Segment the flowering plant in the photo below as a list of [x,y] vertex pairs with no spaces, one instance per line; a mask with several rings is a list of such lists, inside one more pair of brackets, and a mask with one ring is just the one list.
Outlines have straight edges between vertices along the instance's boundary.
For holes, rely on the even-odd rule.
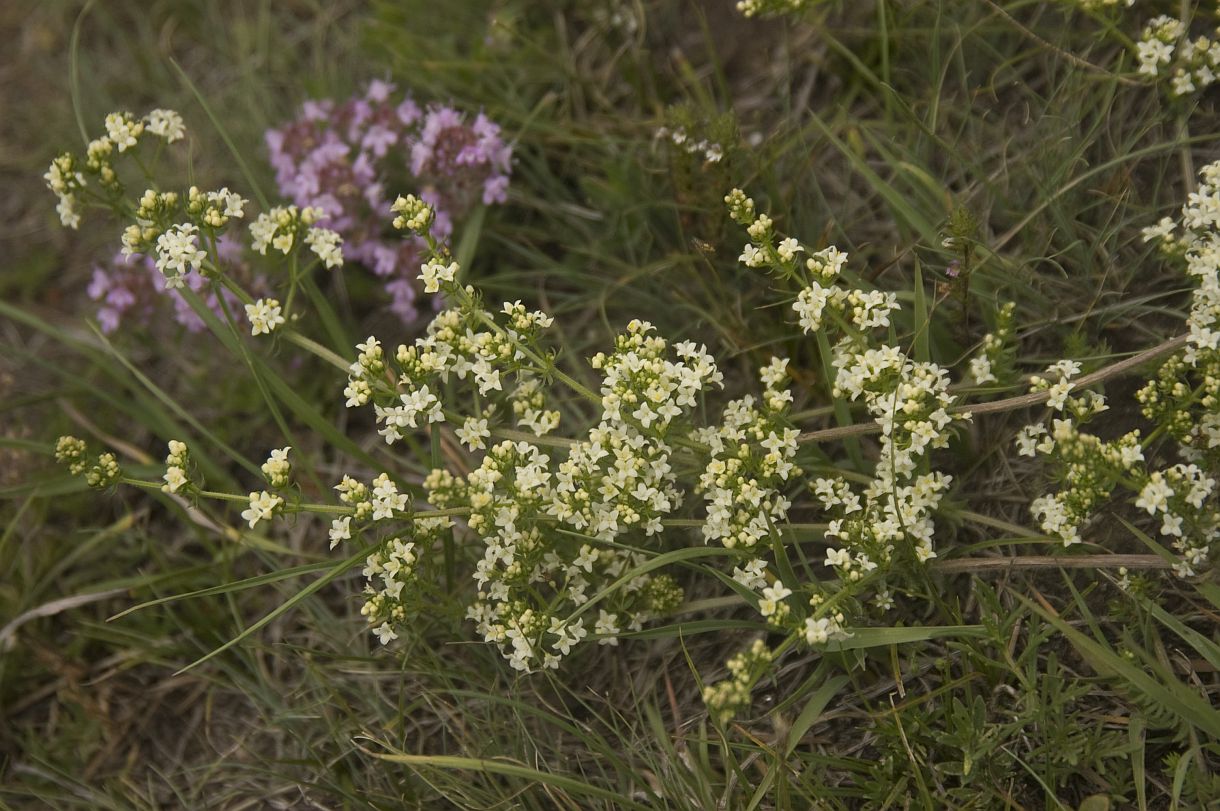
[[[242,502],[241,518],[252,529],[298,512],[328,517],[330,547],[349,543],[359,550],[339,568],[364,560],[364,614],[380,643],[391,644],[430,602],[450,592],[460,563],[471,563],[466,617],[518,672],[552,669],[584,642],[614,645],[652,620],[681,610],[685,592],[667,564],[717,557],[723,562],[698,568],[754,610],[777,644],[760,639],[729,662],[730,679],[706,686],[704,697],[714,715],[724,721],[748,702],[751,688],[786,651],[800,645],[824,648],[845,644],[893,606],[895,595],[944,553],[935,522],[954,478],[935,467],[935,452],[951,445],[957,428],[979,414],[1046,404],[1055,423],[1052,431],[1035,422],[1016,437],[1021,454],[1050,456],[1068,486],[1030,504],[1048,539],[1077,544],[1090,516],[1120,486],[1139,494],[1134,506],[1160,518],[1162,533],[1175,539],[1177,573],[1188,577],[1207,560],[1217,536],[1215,480],[1204,471],[1216,464],[1220,309],[1216,266],[1220,163],[1209,166],[1181,216],[1149,230],[1198,282],[1187,335],[1128,362],[1082,376],[1080,363],[1063,359],[1030,380],[1030,394],[971,407],[951,385],[950,369],[910,352],[894,338],[898,296],[857,281],[844,252],[780,235],[774,220],[738,189],[724,197],[730,215],[750,237],[738,260],[746,269],[766,271],[792,298],[792,328],[813,338],[830,379],[829,391],[842,426],[802,432],[794,415],[790,360],[774,356],[758,370],[759,387],[715,406],[725,376],[705,345],[667,340],[649,323],[634,319],[586,369],[599,379],[592,388],[561,369],[547,336],[554,319],[515,300],[489,308],[448,247],[438,208],[417,195],[398,196],[385,215],[419,247],[419,281],[446,303],[414,341],[390,348],[374,335],[357,345],[350,361],[299,334],[292,320],[297,271],[280,298],[254,298],[225,267],[220,247],[248,201],[229,191],[146,192],[135,204],[124,200],[110,156],[136,147],[161,113],[139,120],[126,114],[108,117],[108,134],[84,162],[68,153],[56,159],[47,179],[69,213],[98,180],[101,202],[132,221],[121,239],[127,253],[149,252],[167,287],[190,291],[196,274],[222,286],[216,303],[233,329],[229,293],[244,305],[252,337],[279,331],[346,374],[345,406],[370,410],[382,442],[414,446],[422,433],[436,449],[451,438],[465,447],[450,470],[433,450],[430,473],[417,479],[389,464],[340,478],[332,503],[303,502],[287,447],[272,450],[250,494],[207,491],[184,442],[171,440],[162,482],[126,477],[112,452],[92,457],[80,439],[61,437],[56,456],[95,487],[126,483],[186,498]],[[347,244],[327,223],[346,228],[311,199],[259,213],[248,229],[253,255],[296,262],[305,251],[327,267],[342,263]],[[1139,398],[1159,428],[1106,441],[1079,429],[1107,405],[1089,386],[1145,360],[1174,352]],[[986,383],[1006,364],[1013,309],[1009,306],[968,367],[975,383]],[[836,466],[824,452],[825,442],[878,433],[873,461]],[[813,532],[826,544],[820,578],[798,573],[792,535]],[[1187,462],[1158,470],[1144,468],[1160,435],[1177,439]],[[217,327],[206,302],[188,295],[193,312]],[[816,524],[791,520],[796,509],[827,519]],[[851,424],[852,407],[868,418]]]

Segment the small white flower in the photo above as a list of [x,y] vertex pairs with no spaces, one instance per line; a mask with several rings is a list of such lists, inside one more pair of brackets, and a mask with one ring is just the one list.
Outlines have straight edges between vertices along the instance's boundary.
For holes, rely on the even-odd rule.
[[433,209],[427,204],[414,195],[409,195],[405,197],[399,196],[392,205],[391,211],[397,215],[392,223],[395,228],[401,230],[408,230],[419,233],[425,231],[433,219],[434,213]]
[[824,644],[828,642],[834,629],[834,622],[827,618],[823,618],[815,619],[811,617],[806,619],[804,636],[807,644],[813,645]]
[[750,268],[757,268],[761,267],[765,264],[766,258],[766,253],[752,244],[746,244],[739,258],[741,263]]
[[398,638],[397,634],[388,623],[384,622],[372,631],[378,638],[379,642],[383,645],[388,645],[389,642]]
[[206,257],[206,252],[198,248],[197,225],[186,223],[172,226],[157,238],[156,246],[157,256],[155,263],[156,267],[166,278],[166,286],[170,288],[179,288],[185,285],[183,277],[191,271],[198,271]]
[[349,408],[366,405],[370,400],[372,396],[372,392],[371,387],[368,382],[360,379],[349,379],[348,385],[344,388],[344,396],[346,397],[345,406]]
[[106,116],[105,123],[109,140],[119,152],[123,152],[137,144],[138,139],[145,127],[144,122],[136,119],[129,113],[111,113]]
[[256,336],[262,334],[269,334],[281,325],[287,322],[282,313],[280,303],[275,299],[258,299],[254,303],[245,305],[247,317],[251,324],[251,335]]
[[618,622],[618,616],[603,609],[599,609],[599,616],[594,625],[594,632],[601,637],[598,644],[613,646],[617,646],[619,641],[617,637],[621,632]]
[[762,597],[759,602],[759,612],[765,617],[770,617],[782,611],[781,607],[782,601],[792,594],[792,591],[782,584],[779,580],[774,580],[773,585],[762,590]]
[[989,383],[999,382],[993,371],[990,358],[985,354],[980,354],[970,360],[970,371],[973,378],[979,385]]
[[162,491],[168,493],[177,493],[180,488],[189,483],[189,481],[183,468],[178,466],[169,466],[163,476],[165,483],[162,487]]
[[779,256],[783,261],[787,262],[792,261],[797,253],[804,250],[799,241],[790,237],[783,240],[778,244],[776,249]]
[[329,229],[318,227],[311,227],[306,235],[305,242],[323,263],[326,268],[331,269],[342,266],[344,262],[342,250],[342,239],[338,233]]
[[841,549],[828,548],[826,554],[825,561],[825,565],[836,568],[841,567],[846,568],[850,568],[852,564],[852,557],[850,551],[845,548]]
[[273,515],[284,503],[282,498],[266,491],[250,492],[249,497],[249,507],[241,513],[241,517],[249,523],[250,528],[254,528],[260,520],[269,520]]
[[351,533],[350,526],[351,520],[351,516],[344,516],[344,517],[333,519],[329,530],[330,548],[333,549],[342,541],[351,539]]
[[439,292],[441,282],[453,283],[460,266],[455,262],[445,265],[436,261],[430,261],[422,264],[420,277],[424,282],[424,291],[428,293],[435,293]]
[[81,217],[76,208],[76,197],[72,194],[65,194],[60,197],[59,202],[56,207],[56,211],[59,216],[63,226],[74,229],[78,229]]
[[272,450],[266,462],[262,465],[261,469],[269,484],[275,488],[282,488],[288,486],[291,469],[291,465],[288,459],[289,447]]
[[487,419],[467,417],[461,428],[456,429],[455,433],[459,440],[472,452],[477,449],[486,450],[485,440],[491,436]]
[[748,562],[744,568],[735,567],[732,575],[734,580],[752,591],[758,591],[766,586],[765,572],[767,564],[764,559],[755,559]]
[[[1021,429],[1016,438],[1016,444],[1019,455],[1024,456],[1034,457],[1040,449],[1039,439],[1047,436],[1047,429],[1042,424],[1031,424]],[[1049,440],[1052,448],[1053,448],[1053,440]]]
[[185,137],[185,126],[182,118],[176,111],[165,109],[154,109],[148,113],[146,118],[149,132],[162,138],[168,143],[173,143]]

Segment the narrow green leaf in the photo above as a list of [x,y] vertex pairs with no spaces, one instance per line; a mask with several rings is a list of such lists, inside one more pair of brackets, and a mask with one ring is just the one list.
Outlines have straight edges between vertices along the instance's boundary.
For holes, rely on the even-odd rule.
[[931,362],[930,343],[930,331],[931,327],[925,289],[924,285],[921,262],[916,256],[914,266],[914,352],[916,360],[922,363]]
[[849,638],[826,644],[826,650],[831,651],[843,651],[864,649],[924,641],[941,638],[983,638],[988,635],[983,625],[964,625],[960,626],[870,628],[853,629]]
[[530,784],[540,784],[571,793],[612,801],[615,808],[628,808],[646,811],[651,807],[642,805],[619,793],[566,776],[542,771],[505,760],[486,759],[452,756],[428,755],[414,755],[402,753],[379,753],[361,749],[368,754],[379,759],[414,767],[426,767],[449,770],[482,772],[520,779]]
[[375,545],[370,545],[341,562],[331,567],[328,572],[289,598],[283,603],[224,644],[175,672],[174,675],[180,675],[209,660],[226,650],[240,643],[277,618],[283,615],[357,564],[364,560]]
[[806,733],[820,717],[832,698],[849,682],[849,676],[841,675],[828,680],[825,684],[814,692],[790,728],[784,754],[789,757]]
[[228,583],[146,601],[130,607],[110,617],[107,621],[113,621],[142,610],[157,606],[190,599],[237,592],[319,571],[324,571],[334,566],[331,560],[289,568]]

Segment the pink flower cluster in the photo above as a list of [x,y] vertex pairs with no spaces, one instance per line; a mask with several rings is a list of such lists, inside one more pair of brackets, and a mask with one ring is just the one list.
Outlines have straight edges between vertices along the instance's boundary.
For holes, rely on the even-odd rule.
[[390,232],[390,203],[399,190],[414,192],[436,208],[434,235],[447,240],[455,218],[462,218],[476,203],[491,204],[504,202],[511,168],[511,146],[504,143],[498,126],[480,112],[473,120],[451,107],[420,108],[408,95],[398,98],[393,84],[375,79],[362,94],[344,101],[312,100],[305,103],[298,118],[265,134],[280,193],[299,206],[319,206],[326,214],[321,224],[340,233],[347,262],[358,262],[383,279],[393,310],[406,322],[416,318],[416,279],[424,248],[418,239],[404,239]]
[[[202,332],[207,326],[178,289],[167,289],[165,276],[156,268],[152,257],[139,254],[125,255],[119,252],[109,262],[95,265],[87,293],[98,304],[97,317],[103,333],[114,333],[125,320],[141,326],[149,326],[162,318],[166,300],[172,305],[172,319],[191,333]],[[184,278],[186,288],[195,292],[218,317],[224,318],[217,294],[222,294],[231,313],[242,312],[240,302],[234,294],[214,284],[198,273],[189,273]],[[226,234],[217,239],[217,247],[221,264],[229,272],[243,272],[241,243]],[[253,292],[266,289],[265,279],[259,278],[252,281]]]

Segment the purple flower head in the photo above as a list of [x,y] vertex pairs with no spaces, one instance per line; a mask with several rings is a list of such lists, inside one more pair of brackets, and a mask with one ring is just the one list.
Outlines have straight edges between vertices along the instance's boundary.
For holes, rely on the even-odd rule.
[[345,101],[306,101],[298,118],[266,133],[265,137],[280,192],[298,206],[319,206],[327,212],[323,224],[341,234],[348,263],[359,263],[384,280],[391,308],[407,322],[416,317],[416,279],[425,244],[416,237],[404,238],[392,232],[389,202],[399,191],[414,191],[435,207],[433,235],[444,242],[451,236],[455,218],[461,220],[474,205],[505,202],[510,173],[512,148],[502,140],[500,127],[481,112],[468,122],[466,115],[451,107],[435,106],[424,111],[408,96],[399,96],[396,87],[388,81],[372,80],[363,92]]
[[109,334],[115,332],[126,317],[146,324],[155,309],[157,294],[150,272],[161,277],[151,259],[138,255],[127,256],[117,253],[108,263],[95,265],[87,293],[91,299],[98,302],[97,318],[103,332]]
[[[153,327],[170,318],[189,332],[198,333],[207,327],[179,289],[167,289],[165,276],[157,269],[152,256],[116,254],[109,262],[95,266],[87,292],[90,298],[99,303],[97,317],[103,333],[114,333],[124,321],[136,327]],[[262,277],[251,277],[243,259],[243,244],[227,233],[217,240],[217,253],[221,267],[225,272],[241,278],[254,293],[269,292],[269,286]],[[189,273],[184,278],[186,287],[200,296],[208,307],[221,319],[224,315],[217,296],[219,290],[232,311],[241,304],[232,292],[208,280],[199,273]]]
[[371,80],[366,90],[365,98],[370,101],[380,104],[387,102],[390,96],[396,89],[393,84],[382,80],[375,79]]

